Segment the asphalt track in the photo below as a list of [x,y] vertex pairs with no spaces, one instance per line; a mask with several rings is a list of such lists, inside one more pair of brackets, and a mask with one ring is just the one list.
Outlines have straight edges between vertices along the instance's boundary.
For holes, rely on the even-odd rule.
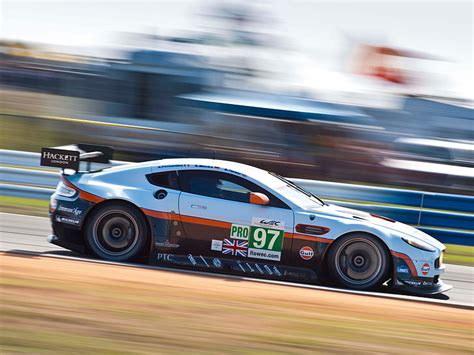
[[[81,256],[51,244],[47,242],[46,238],[51,232],[49,220],[47,218],[5,213],[0,213],[0,250],[4,252],[15,253],[24,253],[42,255],[50,257],[65,258],[80,258],[84,260]],[[455,287],[444,294],[429,297],[398,294],[391,292],[384,291],[380,292],[360,292],[343,290],[317,286],[265,280],[242,277],[237,278],[261,282],[284,284],[289,286],[319,289],[350,293],[364,294],[368,296],[372,296],[398,298],[421,302],[440,303],[471,308],[474,307],[474,268],[470,267],[453,265],[446,265],[446,271],[442,277],[445,282]],[[135,267],[150,267],[146,265],[126,264]],[[108,263],[106,262],[87,258],[86,261]],[[216,275],[216,277],[231,277],[227,275]],[[181,272],[194,273],[191,271],[183,271]],[[111,263],[121,265],[123,263]],[[164,269],[160,267],[156,269]]]

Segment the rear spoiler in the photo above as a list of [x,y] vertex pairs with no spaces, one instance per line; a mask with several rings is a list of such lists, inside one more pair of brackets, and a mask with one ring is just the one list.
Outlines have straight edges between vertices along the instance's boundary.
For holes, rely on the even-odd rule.
[[79,171],[81,161],[87,162],[87,167],[86,171],[90,171],[91,163],[110,164],[113,154],[113,150],[111,147],[98,145],[84,144],[80,144],[70,145],[47,148],[42,148],[41,155],[41,161],[40,165],[43,166],[56,167],[64,169],[70,169],[75,171]]

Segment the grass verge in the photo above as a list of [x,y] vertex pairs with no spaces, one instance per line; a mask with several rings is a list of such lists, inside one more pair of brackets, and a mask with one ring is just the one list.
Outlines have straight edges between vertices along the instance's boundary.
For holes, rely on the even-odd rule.
[[45,200],[26,198],[10,196],[0,196],[0,212],[4,212],[13,213],[23,214],[46,217],[48,216],[48,209],[49,201]]
[[468,266],[474,266],[474,247],[470,246],[456,245],[450,244],[446,244],[446,252],[444,262],[448,264],[452,264]]

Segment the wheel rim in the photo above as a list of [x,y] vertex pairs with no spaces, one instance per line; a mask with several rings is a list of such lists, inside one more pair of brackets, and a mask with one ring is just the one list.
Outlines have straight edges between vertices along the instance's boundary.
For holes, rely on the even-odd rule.
[[378,247],[372,241],[362,238],[354,238],[347,241],[338,248],[335,259],[337,272],[346,282],[359,285],[368,283],[374,280],[379,274],[383,267],[382,254]]
[[113,210],[105,213],[100,216],[95,223],[93,229],[93,238],[96,246],[105,254],[113,256],[120,256],[126,254],[135,247],[138,241],[139,233],[138,225],[133,217],[126,212],[118,210]]

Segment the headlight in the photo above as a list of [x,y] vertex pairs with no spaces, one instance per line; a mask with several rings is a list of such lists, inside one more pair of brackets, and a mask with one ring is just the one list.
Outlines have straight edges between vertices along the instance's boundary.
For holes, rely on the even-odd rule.
[[76,190],[68,186],[62,182],[61,182],[57,185],[56,192],[57,194],[63,196],[67,197],[71,197],[75,195],[76,194]]
[[406,237],[402,237],[402,240],[408,244],[416,248],[426,251],[433,252],[437,250],[429,244],[417,239],[413,238]]

